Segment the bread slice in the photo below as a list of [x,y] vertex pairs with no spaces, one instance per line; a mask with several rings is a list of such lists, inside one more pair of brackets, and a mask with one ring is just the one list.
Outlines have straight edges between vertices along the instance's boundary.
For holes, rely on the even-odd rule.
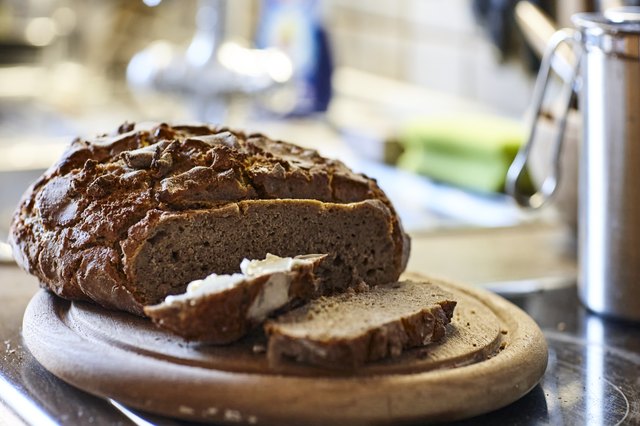
[[356,368],[365,363],[398,356],[407,348],[423,346],[441,339],[445,335],[446,325],[450,323],[456,303],[451,294],[430,283],[410,281],[402,281],[396,283],[381,285],[359,293],[352,292],[328,297],[322,297],[266,323],[264,327],[269,339],[267,353],[270,363],[275,366],[288,359],[327,368],[343,369]]
[[264,260],[243,260],[241,267],[242,272],[231,275],[221,275],[213,274],[201,280],[192,281],[188,286],[186,293],[167,297],[162,303],[144,308],[145,313],[160,327],[168,330],[189,340],[215,344],[226,344],[241,338],[256,325],[260,324],[272,313],[297,301],[305,301],[320,294],[319,281],[314,273],[327,255],[308,255],[284,258],[268,254]]

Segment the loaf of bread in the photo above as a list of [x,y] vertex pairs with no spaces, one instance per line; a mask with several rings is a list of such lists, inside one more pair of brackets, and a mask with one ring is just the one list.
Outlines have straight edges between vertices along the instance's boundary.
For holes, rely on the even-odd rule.
[[160,304],[144,307],[145,313],[160,327],[189,340],[214,344],[227,344],[242,338],[253,328],[263,323],[266,318],[279,310],[310,300],[323,292],[315,272],[327,255],[306,255],[293,258],[283,258],[269,254],[264,260],[243,260],[241,264],[241,273],[223,275],[213,274],[204,279],[191,282],[183,294],[168,297]]
[[372,285],[395,281],[406,266],[409,250],[409,241],[390,202],[374,180],[353,172],[340,162],[323,158],[317,152],[255,134],[249,134],[211,126],[170,126],[166,124],[136,125],[125,123],[116,132],[99,136],[94,140],[76,139],[59,161],[28,189],[12,221],[10,239],[18,263],[38,278],[44,287],[67,299],[93,301],[107,307],[144,315],[143,306],[157,304],[169,295],[184,292],[188,283],[212,274],[236,273],[242,258],[261,259],[268,253],[284,256],[326,252],[327,258],[318,272],[328,292],[341,291],[364,280]]
[[421,347],[445,337],[446,325],[450,323],[456,303],[452,295],[430,283],[410,281],[403,281],[374,287],[367,291],[345,293],[328,297],[322,297],[266,323],[265,330],[269,338],[267,353],[270,364],[277,365],[288,360],[329,368],[340,369],[357,368],[365,363],[399,356],[406,348]]

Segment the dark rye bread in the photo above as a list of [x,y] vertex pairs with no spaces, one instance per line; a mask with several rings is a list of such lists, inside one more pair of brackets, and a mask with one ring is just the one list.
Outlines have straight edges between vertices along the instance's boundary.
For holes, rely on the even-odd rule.
[[404,281],[395,283],[377,286],[362,292],[349,292],[328,297],[322,297],[266,323],[265,330],[269,338],[267,353],[270,363],[276,365],[288,360],[329,368],[342,369],[357,368],[365,363],[398,356],[407,348],[423,346],[442,339],[451,320],[456,303],[450,294],[433,284],[413,281]]
[[211,126],[170,126],[166,124],[133,125],[124,123],[115,133],[102,135],[93,140],[76,139],[60,160],[45,173],[26,193],[12,221],[10,239],[18,263],[41,280],[41,284],[66,299],[94,301],[106,307],[121,309],[142,315],[144,306],[158,303],[167,295],[183,292],[188,282],[215,273],[235,273],[242,258],[263,258],[267,252],[282,256],[316,253],[328,253],[323,279],[329,284],[322,288],[341,290],[363,279],[372,284],[395,281],[407,264],[409,241],[390,202],[372,179],[352,172],[340,162],[323,158],[317,152],[255,134],[249,134]]
[[213,344],[226,344],[237,340],[244,336],[254,327],[263,323],[267,316],[294,303],[307,301],[318,294],[319,284],[315,271],[327,255],[306,255],[295,257],[288,268],[252,276],[244,276],[239,282],[219,288],[205,289],[203,283],[199,289],[176,296],[170,296],[160,304],[144,307],[145,313],[160,327],[189,340]]

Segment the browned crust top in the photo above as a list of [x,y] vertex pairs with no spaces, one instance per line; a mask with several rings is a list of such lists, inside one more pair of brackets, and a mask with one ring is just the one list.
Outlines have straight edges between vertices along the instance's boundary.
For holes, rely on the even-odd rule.
[[[77,138],[58,161],[27,191],[12,221],[10,239],[19,264],[40,279],[44,285],[66,298],[95,300],[108,307],[122,307],[141,313],[141,304],[145,304],[123,270],[124,256],[122,247],[129,235],[129,230],[151,213],[178,212],[219,207],[232,202],[255,199],[312,199],[324,202],[347,203],[380,198],[393,212],[393,207],[373,179],[354,173],[339,161],[326,159],[313,150],[271,139],[261,134],[248,134],[222,127],[203,125],[134,124],[124,123],[115,133],[101,135],[93,140]],[[392,229],[399,253],[398,263],[406,263],[408,240],[396,219]],[[99,287],[95,285],[96,276],[104,283]]]

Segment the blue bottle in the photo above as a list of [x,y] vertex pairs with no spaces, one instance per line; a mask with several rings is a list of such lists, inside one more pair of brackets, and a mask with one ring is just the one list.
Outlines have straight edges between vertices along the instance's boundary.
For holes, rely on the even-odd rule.
[[291,84],[294,88],[296,99],[288,115],[301,116],[326,111],[330,101],[332,92],[331,85],[331,77],[333,68],[329,43],[326,32],[322,25],[318,0],[262,0],[261,16],[256,43],[260,48],[275,47],[286,53],[292,61],[293,67],[293,74]]

